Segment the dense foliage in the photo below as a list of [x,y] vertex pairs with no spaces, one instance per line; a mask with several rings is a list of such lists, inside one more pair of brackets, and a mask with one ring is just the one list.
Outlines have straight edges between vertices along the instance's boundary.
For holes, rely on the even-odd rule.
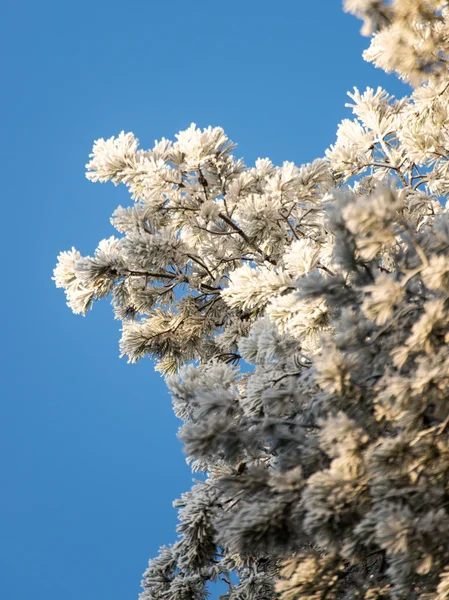
[[415,86],[412,95],[397,101],[381,89],[350,93],[354,119],[340,123],[337,140],[324,157],[300,168],[288,162],[277,168],[266,158],[249,168],[232,153],[235,147],[220,128],[197,129],[195,125],[177,135],[175,143],[164,139],[145,152],[132,133],[96,142],[87,168],[89,180],[127,185],[135,205],[115,210],[112,221],[121,236],[102,241],[93,257],[84,257],[75,249],[61,254],[55,272],[56,285],[65,289],[71,310],[83,315],[96,300],[110,295],[116,317],[124,323],[120,351],[133,362],[148,354],[167,377],[176,415],[183,421],[180,434],[193,469],[206,477],[176,502],[179,512],[178,542],[162,549],[144,574],[142,600],[201,600],[207,596],[207,582],[223,578],[229,585],[223,600],[421,599],[449,599],[449,214],[444,206],[449,189],[449,37],[447,3],[439,0],[346,0],[345,9],[364,19],[363,33],[373,37],[364,57]]

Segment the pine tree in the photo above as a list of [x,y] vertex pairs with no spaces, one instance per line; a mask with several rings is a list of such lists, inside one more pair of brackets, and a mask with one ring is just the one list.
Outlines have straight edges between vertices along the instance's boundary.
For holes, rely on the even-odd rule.
[[179,540],[152,559],[144,575],[142,600],[201,600],[207,597],[207,582],[222,579],[229,583],[222,600],[447,599],[449,594],[449,216],[444,204],[449,190],[449,7],[442,0],[346,0],[345,9],[364,20],[362,32],[372,40],[363,57],[414,86],[411,96],[396,100],[381,89],[349,93],[354,118],[339,124],[336,141],[324,157],[300,168],[288,162],[279,167],[262,158],[251,168],[233,154],[235,147],[220,128],[197,129],[195,125],[145,152],[131,133],[95,142],[86,173],[89,180],[127,185],[135,204],[116,210],[111,220],[121,237],[101,241],[93,257],[83,257],[76,249],[61,253],[54,274],[57,286],[64,287],[72,312],[84,314],[96,300],[111,296],[115,317],[123,322],[121,353],[132,362],[149,355],[167,379],[176,415],[183,421],[180,433],[193,470],[206,476],[174,504],[179,508]]

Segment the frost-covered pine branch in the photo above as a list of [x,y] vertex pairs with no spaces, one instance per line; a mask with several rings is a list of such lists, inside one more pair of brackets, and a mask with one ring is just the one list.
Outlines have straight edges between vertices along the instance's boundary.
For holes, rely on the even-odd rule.
[[132,133],[96,142],[87,167],[89,180],[127,185],[135,204],[115,211],[112,221],[120,236],[101,241],[93,256],[84,257],[75,249],[61,254],[53,277],[75,313],[85,314],[95,301],[110,296],[116,318],[123,322],[121,352],[132,362],[149,355],[166,376],[176,414],[183,422],[179,433],[193,470],[206,476],[174,504],[179,508],[178,542],[162,549],[144,574],[142,599],[204,600],[209,581],[225,580],[229,588],[222,600],[304,599],[443,600],[449,597],[449,213],[445,207],[449,186],[449,78],[447,70],[447,2],[414,0],[346,0],[345,9],[364,19],[363,33],[374,36],[364,57],[416,86],[410,96],[397,100],[381,89],[350,93],[353,120],[343,120],[325,157],[303,166],[275,166],[266,158],[246,167],[221,128],[199,129],[195,126],[142,151]]

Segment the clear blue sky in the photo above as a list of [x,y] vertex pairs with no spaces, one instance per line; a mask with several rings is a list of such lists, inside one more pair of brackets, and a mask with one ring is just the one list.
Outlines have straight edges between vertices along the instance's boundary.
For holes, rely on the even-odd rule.
[[99,240],[112,234],[109,218],[116,206],[128,202],[125,189],[87,182],[83,171],[94,139],[132,130],[146,147],[163,136],[170,137],[194,121],[200,126],[221,125],[239,146],[237,151],[251,164],[258,156],[304,163],[321,155],[334,140],[337,123],[350,113],[344,107],[346,90],[381,85],[401,96],[407,89],[364,62],[360,55],[368,40],[359,36],[360,22],[342,12],[339,1],[305,2],[296,0],[160,1],[145,0],[5,1],[2,5],[1,33],[2,57],[2,257],[2,382],[0,430],[0,582],[2,599],[15,600],[136,600],[142,572],[160,545],[174,541],[176,521],[172,501],[191,486],[191,477],[176,437],[177,425],[164,384],[148,359],[133,366],[118,358],[119,325],[107,303],[97,305],[87,318],[72,315],[50,278],[58,252],[74,245],[84,254],[92,253]]

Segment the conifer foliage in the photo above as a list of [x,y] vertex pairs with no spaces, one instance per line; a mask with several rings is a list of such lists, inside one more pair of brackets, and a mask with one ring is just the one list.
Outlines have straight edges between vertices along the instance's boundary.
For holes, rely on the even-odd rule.
[[174,504],[179,508],[178,542],[162,549],[144,574],[142,600],[204,600],[208,582],[223,579],[229,586],[222,600],[447,599],[449,595],[449,219],[445,204],[449,188],[449,8],[442,0],[346,0],[345,9],[364,20],[362,32],[372,38],[364,57],[386,71],[395,73],[415,88],[409,97],[397,100],[381,89],[349,93],[354,117],[339,124],[336,142],[321,159],[300,167],[288,162],[276,167],[266,158],[246,167],[221,128],[198,129],[194,124],[171,141],[164,139],[143,151],[132,133],[96,142],[86,170],[89,180],[127,185],[135,204],[115,211],[111,220],[120,235],[101,242],[93,256],[84,257],[75,249],[60,254],[54,276],[57,286],[64,288],[72,312],[85,314],[95,301],[110,296],[116,318],[122,321],[121,353],[132,362],[149,355],[167,378],[175,413],[183,422],[180,432],[192,469],[206,476]]

